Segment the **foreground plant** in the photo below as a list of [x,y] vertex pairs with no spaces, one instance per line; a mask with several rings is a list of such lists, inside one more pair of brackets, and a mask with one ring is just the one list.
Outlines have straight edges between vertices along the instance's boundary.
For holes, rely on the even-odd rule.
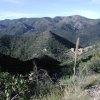
[[73,71],[74,73],[73,74],[73,78],[76,74],[76,65],[78,53],[79,43],[79,38],[78,36],[76,44],[75,53],[74,64]]

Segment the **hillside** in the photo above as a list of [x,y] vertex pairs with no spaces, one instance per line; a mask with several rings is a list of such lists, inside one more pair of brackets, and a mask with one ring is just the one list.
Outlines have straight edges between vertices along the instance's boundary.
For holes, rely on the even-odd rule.
[[9,55],[15,58],[18,58],[22,60],[26,60],[31,59],[36,57],[40,57],[42,55],[49,55],[49,56],[59,60],[65,58],[66,56],[65,52],[70,48],[73,47],[75,47],[75,45],[69,41],[51,32],[47,31],[45,32],[39,33],[32,35],[17,36],[15,35],[4,35],[0,37],[0,53],[7,55]]
[[[100,85],[100,19],[90,19],[80,16],[76,15],[74,16],[62,17],[48,18],[50,17],[38,18],[25,18],[10,20],[8,19],[0,21],[0,98],[3,100],[17,99],[28,100],[94,100],[92,99],[100,100],[100,95],[99,91]],[[75,53],[74,51],[76,40],[79,35],[80,39],[80,43],[79,47],[81,47],[82,53],[77,55],[76,60],[76,66],[75,68],[76,72],[73,77],[73,70]]]
[[94,40],[96,44],[99,40],[100,42],[100,19],[90,19],[77,15],[74,16],[62,17],[48,18],[50,17],[36,18],[24,18],[12,20],[7,19],[5,20],[1,20],[0,23],[0,35],[8,34],[9,35],[31,35],[31,34],[33,35],[37,33],[41,33],[47,31],[51,31],[58,35],[59,35],[72,42],[75,43],[77,36],[80,36],[81,44],[81,46],[87,46],[93,44],[94,44]]

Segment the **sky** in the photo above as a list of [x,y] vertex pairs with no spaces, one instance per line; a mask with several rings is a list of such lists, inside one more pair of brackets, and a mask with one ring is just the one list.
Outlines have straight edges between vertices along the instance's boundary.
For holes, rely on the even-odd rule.
[[100,18],[100,0],[0,0],[0,20],[6,19],[10,19],[25,18],[43,17],[48,17],[63,16],[80,15],[88,18],[95,19]]

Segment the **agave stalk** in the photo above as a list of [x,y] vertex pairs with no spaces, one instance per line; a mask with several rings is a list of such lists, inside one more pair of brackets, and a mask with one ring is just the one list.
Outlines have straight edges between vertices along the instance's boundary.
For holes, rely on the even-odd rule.
[[73,78],[76,74],[76,70],[77,58],[78,54],[79,42],[79,37],[78,37],[76,42],[75,55],[74,61],[73,74]]

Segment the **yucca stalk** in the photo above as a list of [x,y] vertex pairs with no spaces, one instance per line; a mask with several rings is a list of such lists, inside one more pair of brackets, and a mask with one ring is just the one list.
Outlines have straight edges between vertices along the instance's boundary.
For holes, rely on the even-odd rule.
[[75,55],[74,61],[73,74],[73,78],[76,74],[76,68],[77,58],[79,45],[79,37],[78,37],[76,42]]

